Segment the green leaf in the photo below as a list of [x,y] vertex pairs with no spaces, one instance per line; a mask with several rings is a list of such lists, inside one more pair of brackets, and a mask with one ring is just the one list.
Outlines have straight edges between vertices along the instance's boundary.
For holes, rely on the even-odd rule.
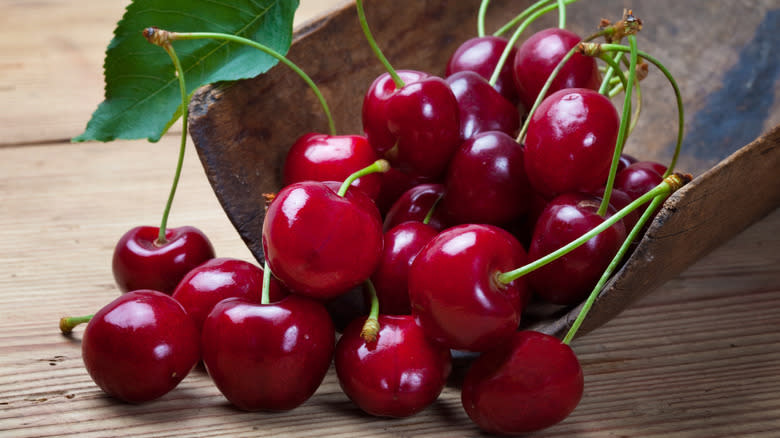
[[[217,32],[236,35],[255,40],[282,54],[286,54],[292,41],[293,19],[299,0],[133,0],[114,32],[114,37],[107,48],[104,66],[105,84],[105,99],[93,114],[84,132],[72,141],[131,139],[147,138],[151,141],[157,141],[181,114],[181,96],[173,65],[165,50],[148,42],[142,35],[143,29],[152,26],[175,32]],[[253,77],[265,72],[279,62],[274,58],[248,46],[216,40],[172,41],[184,70],[189,95],[200,86],[221,81],[230,81]]]

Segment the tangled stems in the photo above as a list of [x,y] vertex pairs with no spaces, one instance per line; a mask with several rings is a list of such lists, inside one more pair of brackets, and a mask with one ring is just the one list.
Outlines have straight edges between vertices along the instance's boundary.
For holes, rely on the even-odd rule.
[[655,187],[638,198],[625,207],[606,219],[599,225],[568,244],[553,252],[543,257],[516,269],[498,274],[497,280],[502,283],[507,284],[537,269],[542,267],[567,254],[610,227],[640,206],[650,201],[654,198],[661,195],[666,197],[678,189],[691,180],[691,175],[683,175],[675,173],[667,177]]
[[261,51],[273,57],[287,66],[303,79],[314,93],[319,101],[327,118],[330,135],[336,135],[336,131],[335,124],[328,105],[324,97],[315,83],[306,73],[286,57],[267,46],[250,39],[234,35],[221,33],[209,32],[171,32],[154,28],[148,28],[145,33],[153,29],[160,39],[164,41],[186,40],[209,39],[213,39],[237,43],[249,46]]
[[356,7],[361,27],[366,38],[374,53],[377,57],[393,80],[398,89],[403,88],[405,84],[385,56],[377,44],[372,34],[368,25],[363,6],[362,0],[356,0]]
[[499,29],[493,33],[493,36],[501,36],[527,17],[538,10],[540,8],[546,5],[551,0],[540,0],[527,8],[522,12],[516,16]]

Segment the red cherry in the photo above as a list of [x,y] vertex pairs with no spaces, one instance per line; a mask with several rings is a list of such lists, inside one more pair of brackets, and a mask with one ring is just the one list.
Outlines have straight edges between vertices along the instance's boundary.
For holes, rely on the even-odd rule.
[[214,248],[203,232],[191,226],[166,229],[166,242],[162,244],[157,243],[160,228],[149,226],[134,227],[122,236],[115,247],[112,263],[113,274],[119,289],[123,292],[141,289],[150,289],[171,294],[179,282],[190,270],[215,256]]
[[513,435],[531,432],[549,427],[562,421],[575,409],[582,397],[584,386],[584,379],[580,364],[570,347],[552,336],[532,331],[519,331],[496,349],[485,353],[476,359],[466,374],[461,393],[462,404],[468,415],[483,431],[493,434]]
[[384,229],[388,230],[393,227],[407,221],[415,221],[422,222],[426,217],[432,208],[435,208],[428,223],[429,226],[437,230],[441,230],[445,227],[442,210],[438,206],[434,207],[443,195],[445,190],[444,185],[436,183],[429,183],[427,184],[420,184],[413,187],[404,192],[395,202],[388,211],[385,217],[384,224]]
[[465,142],[459,147],[451,161],[445,182],[446,190],[440,206],[449,224],[478,223],[506,225],[520,218],[529,209],[532,196],[532,191],[525,173],[523,148],[513,138],[502,132],[492,131],[478,134]]
[[607,179],[615,146],[620,120],[614,105],[607,97],[588,89],[566,89],[554,93],[544,100],[530,120],[525,141],[525,167],[529,181],[534,188],[549,199],[561,193],[580,191],[593,191],[604,185]]
[[639,161],[628,166],[617,174],[614,183],[615,188],[623,191],[633,200],[638,198],[662,182],[666,167],[659,163],[643,161]]
[[[611,227],[594,237],[578,248],[527,275],[528,283],[534,293],[549,302],[556,304],[569,305],[578,303],[590,293],[600,277],[626,238],[626,230],[623,222],[619,221]],[[537,221],[528,253],[528,262],[536,260],[568,244],[602,223],[605,219],[597,214],[601,200],[591,195],[579,193],[569,193],[558,196],[548,203]]]
[[402,172],[397,168],[391,167],[388,171],[381,174],[382,180],[380,192],[376,200],[376,204],[383,216],[386,215],[394,203],[408,190],[418,185],[422,184],[433,183],[433,179],[416,175],[412,175]]
[[[343,181],[353,173],[370,165],[379,158],[364,136],[352,135],[334,136],[314,133],[310,133],[302,136],[292,145],[287,154],[283,170],[283,186],[302,181]],[[382,177],[380,173],[374,173],[357,179],[351,185],[360,188],[374,200],[380,192]]]
[[361,337],[361,331],[366,318],[359,318],[350,324],[338,342],[335,355],[335,367],[340,385],[347,396],[364,412],[377,416],[402,418],[410,416],[421,411],[437,399],[445,384],[451,369],[451,358],[449,349],[430,341],[410,316],[393,316],[379,315],[380,330],[375,341],[367,342]]
[[408,291],[408,271],[415,258],[424,245],[428,243],[437,233],[436,229],[417,221],[408,221],[395,226],[384,233],[384,248],[378,267],[370,278],[375,288],[382,314],[396,315],[411,314],[411,308]]
[[158,398],[175,388],[197,363],[200,357],[198,331],[182,306],[168,295],[153,290],[138,290],[123,294],[102,308],[94,315],[85,329],[82,341],[82,356],[88,373],[98,386],[109,395],[127,402],[140,403]]
[[409,291],[412,308],[412,314],[429,337],[453,349],[473,351],[485,351],[504,341],[518,327],[527,291],[524,276],[507,284],[498,281],[497,275],[524,265],[526,261],[526,252],[516,239],[505,230],[491,225],[466,224],[446,229],[433,238],[418,254],[409,271]]
[[[261,301],[263,276],[263,269],[251,263],[242,260],[229,258],[214,258],[191,270],[182,280],[173,292],[172,297],[181,303],[200,331],[204,321],[214,306],[224,299],[232,297],[242,297],[258,303]],[[271,302],[278,301],[287,295],[286,289],[272,276],[269,292]]]
[[[548,28],[532,35],[518,48],[513,63],[513,76],[519,99],[526,109],[530,110],[549,76],[564,56],[575,46],[580,43],[581,39],[578,35],[568,30],[557,28]],[[567,88],[586,88],[594,90],[599,90],[601,80],[597,64],[594,58],[577,53],[571,57],[557,75],[547,93],[548,96],[556,91]]]
[[[508,42],[505,38],[493,36],[473,37],[459,46],[448,61],[445,75],[448,77],[458,72],[465,71],[474,71],[487,80],[490,79]],[[516,53],[516,48],[512,47],[507,60],[501,70],[494,88],[511,103],[516,106],[518,100],[517,91],[514,83],[512,63]]]
[[379,261],[383,243],[381,218],[373,201],[361,190],[348,190],[343,198],[337,194],[340,183],[307,181],[289,185],[279,192],[267,210],[262,232],[263,249],[268,263],[275,276],[293,292],[319,299],[330,299],[342,294],[366,280],[374,271]]
[[466,140],[481,132],[496,131],[501,131],[511,136],[515,136],[520,128],[520,115],[516,107],[495,90],[483,77],[473,71],[462,71],[447,77],[447,81],[458,103],[461,139]]
[[275,303],[264,305],[241,298],[229,298],[217,304],[204,322],[202,340],[203,360],[209,374],[222,394],[234,405],[240,409],[250,411],[262,410],[285,411],[299,406],[312,396],[321,383],[331,363],[335,346],[335,333],[332,322],[325,308],[318,302],[302,297],[291,295]]
[[[379,155],[383,155],[395,146],[396,138],[388,129],[387,122],[387,103],[397,91],[396,85],[389,73],[383,73],[374,80],[365,95],[362,107],[362,119],[363,129],[369,142]],[[428,73],[410,70],[398,70],[396,74],[407,84],[412,83],[428,77]]]

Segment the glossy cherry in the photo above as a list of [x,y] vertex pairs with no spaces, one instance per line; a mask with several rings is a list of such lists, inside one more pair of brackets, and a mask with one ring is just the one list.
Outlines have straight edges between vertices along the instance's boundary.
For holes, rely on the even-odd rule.
[[[549,76],[559,63],[572,48],[581,42],[581,38],[576,34],[566,29],[554,28],[548,28],[535,33],[520,45],[513,60],[513,78],[520,101],[526,109],[530,110]],[[567,88],[585,88],[596,90],[600,87],[601,79],[595,59],[578,53],[571,57],[557,75],[547,93],[548,96],[556,91]]]
[[190,270],[206,261],[215,257],[215,252],[211,243],[204,233],[195,227],[187,226],[166,229],[166,243],[158,243],[159,228],[151,226],[140,226],[131,229],[122,236],[115,247],[112,262],[113,275],[120,290],[124,292],[141,289],[150,289],[171,294],[179,282]]
[[527,292],[524,276],[507,284],[498,281],[497,275],[526,264],[526,251],[510,233],[496,226],[475,224],[467,224],[449,228],[441,232],[422,249],[413,262],[409,272],[409,293],[414,317],[429,337],[453,349],[473,351],[486,351],[501,343],[518,328]]
[[383,242],[381,217],[374,203],[363,191],[351,189],[346,191],[345,196],[337,195],[341,183],[308,181],[293,184],[281,189],[267,210],[262,232],[262,243],[267,262],[275,276],[293,292],[319,299],[331,299],[362,283],[374,272],[381,254]]
[[460,125],[461,140],[466,140],[481,132],[496,131],[501,131],[511,136],[515,136],[520,128],[520,115],[516,106],[511,103],[498,92],[480,75],[471,71],[461,71],[445,78],[458,102]]
[[385,215],[384,224],[384,229],[388,230],[393,227],[407,221],[415,221],[422,222],[428,215],[432,208],[434,209],[428,222],[429,226],[437,230],[441,230],[446,227],[442,211],[438,204],[444,193],[445,189],[443,184],[434,183],[418,184],[404,192],[393,204]]
[[532,191],[526,176],[523,147],[507,134],[499,131],[482,132],[466,141],[458,148],[450,163],[445,183],[445,193],[440,206],[449,224],[478,223],[506,225],[519,219],[529,209],[532,196]]
[[616,176],[615,181],[615,188],[624,192],[633,200],[638,198],[662,182],[666,167],[660,163],[645,161],[638,161],[621,170]]
[[380,192],[376,200],[376,204],[383,216],[384,217],[388,212],[396,201],[408,190],[418,185],[425,184],[434,183],[434,179],[416,175],[411,175],[403,172],[396,168],[391,167],[388,171],[381,174],[382,180]]
[[368,342],[360,336],[366,317],[353,321],[347,328],[337,343],[334,363],[340,385],[347,396],[364,412],[377,416],[401,418],[410,416],[421,411],[435,401],[443,389],[451,369],[451,357],[449,349],[429,340],[411,316],[395,316],[379,315],[380,330],[375,340]]
[[[473,37],[461,44],[451,56],[447,63],[445,74],[448,77],[458,72],[465,71],[474,71],[487,80],[491,78],[500,58],[508,43],[507,39],[494,36]],[[500,72],[494,88],[511,103],[515,106],[519,100],[514,82],[512,64],[517,50],[513,47],[510,51],[508,58]]]
[[175,388],[197,363],[200,357],[200,351],[198,331],[182,306],[170,296],[157,291],[147,290],[137,290],[123,294],[99,310],[91,319],[84,332],[82,342],[82,356],[88,373],[98,386],[109,395],[127,402],[140,403],[158,398]]
[[408,290],[408,273],[410,266],[421,249],[426,244],[439,232],[430,226],[418,221],[408,221],[395,226],[384,233],[384,248],[378,267],[371,277],[379,302],[380,309],[383,314],[394,315],[411,314],[411,309]]
[[[569,253],[527,275],[528,283],[534,293],[546,301],[556,304],[569,305],[578,303],[588,295],[626,238],[626,228],[621,220],[612,226]],[[549,202],[537,220],[528,253],[528,261],[534,261],[568,244],[602,223],[605,219],[597,214],[602,199],[582,193],[568,193],[558,196]]]
[[569,346],[554,337],[534,331],[518,331],[496,349],[483,354],[474,361],[464,379],[461,395],[462,404],[468,415],[483,431],[493,434],[515,435],[540,430],[561,422],[572,413],[582,398],[584,386],[583,372],[576,356]]
[[617,138],[620,120],[617,111],[609,99],[595,91],[580,88],[560,90],[546,98],[533,114],[528,126],[525,142],[525,167],[528,178],[534,189],[549,199],[561,193],[580,191],[593,191],[604,185],[607,179]]
[[[242,297],[259,303],[261,299],[263,278],[263,269],[249,262],[231,258],[214,258],[191,270],[182,280],[173,292],[172,297],[182,304],[200,331],[206,318],[214,306],[223,299],[234,297]],[[272,276],[269,291],[271,302],[278,301],[288,294],[287,290]]]
[[261,304],[241,298],[229,298],[217,304],[204,322],[202,338],[203,361],[209,374],[220,391],[234,406],[247,411],[265,410],[272,411],[286,411],[299,406],[312,396],[321,383],[331,363],[335,346],[335,333],[331,319],[321,303],[299,296],[291,295],[275,303]]
[[[336,136],[314,133],[310,133],[302,136],[292,145],[287,154],[283,170],[283,186],[302,181],[343,181],[353,173],[368,166],[377,160],[378,156],[365,137],[357,135],[346,135]],[[380,191],[382,175],[378,173],[373,173],[357,179],[351,185],[362,189],[369,197],[376,199]]]

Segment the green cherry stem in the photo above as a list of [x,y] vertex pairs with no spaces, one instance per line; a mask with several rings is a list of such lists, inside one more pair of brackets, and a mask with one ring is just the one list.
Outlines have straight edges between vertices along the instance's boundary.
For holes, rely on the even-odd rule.
[[552,0],[540,0],[528,7],[499,29],[493,33],[493,36],[501,36],[507,32],[531,14],[535,12],[540,8],[547,4]]
[[604,217],[607,213],[619,162],[626,139],[631,117],[631,105],[632,93],[636,79],[636,67],[638,59],[638,52],[636,37],[633,33],[627,36],[630,48],[630,58],[629,73],[625,87],[625,95],[620,124],[612,161],[601,204],[597,212],[598,215]]
[[576,334],[599,294],[601,290],[618,266],[632,244],[636,239],[644,226],[669,195],[660,194],[653,199],[631,231],[602,275],[594,288],[585,301],[577,317],[562,341],[564,343],[568,345]]
[[75,327],[83,323],[87,323],[94,317],[94,314],[76,317],[63,317],[60,319],[59,326],[60,329],[63,334],[70,334]]
[[497,278],[499,282],[506,284],[511,282],[567,254],[610,227],[630,213],[642,205],[650,201],[657,196],[662,195],[667,196],[680,188],[690,180],[690,176],[677,174],[673,174],[666,178],[655,187],[638,198],[625,207],[606,219],[600,224],[570,243],[547,255],[532,262],[513,270],[498,274]]
[[[169,40],[185,40],[212,39],[236,43],[252,47],[273,57],[284,64],[296,73],[300,78],[304,80],[317,97],[328,121],[329,131],[332,136],[337,134],[334,121],[329,107],[324,97],[319,89],[312,79],[300,68],[286,57],[269,47],[253,40],[235,35],[221,33],[207,32],[168,32],[167,31]],[[158,28],[156,32],[166,32]]]
[[264,265],[262,282],[261,297],[261,304],[265,305],[270,303],[270,291],[271,271],[267,260],[264,260]]
[[376,290],[370,279],[367,279],[365,283],[371,298],[371,305],[369,314],[362,328],[360,336],[368,343],[375,341],[379,331],[380,327],[378,320],[379,312],[379,302]]
[[355,180],[363,176],[374,173],[382,173],[386,172],[390,169],[390,165],[388,161],[384,159],[379,159],[364,168],[357,171],[348,176],[341,185],[337,194],[342,197],[345,196],[348,189]]
[[557,0],[558,15],[559,21],[558,26],[561,30],[566,28],[566,5],[564,1],[565,0]]
[[432,205],[428,211],[422,222],[424,225],[428,225],[433,216],[435,210],[443,198],[445,194],[440,194],[437,198]]
[[395,84],[397,89],[401,89],[405,86],[404,82],[394,69],[381,50],[371,32],[366,18],[362,0],[356,0],[356,7],[361,27],[367,41],[375,55],[383,65]]
[[619,61],[625,55],[622,53],[618,53],[614,59],[610,57],[606,54],[602,54],[601,59],[605,61],[608,65],[603,77],[601,85],[598,91],[601,94],[607,96],[611,85],[613,85],[614,76],[617,71],[621,71],[619,67]]
[[479,37],[483,37],[486,35],[485,30],[485,18],[487,9],[489,4],[489,0],[482,0],[478,11],[477,24],[477,33]]

